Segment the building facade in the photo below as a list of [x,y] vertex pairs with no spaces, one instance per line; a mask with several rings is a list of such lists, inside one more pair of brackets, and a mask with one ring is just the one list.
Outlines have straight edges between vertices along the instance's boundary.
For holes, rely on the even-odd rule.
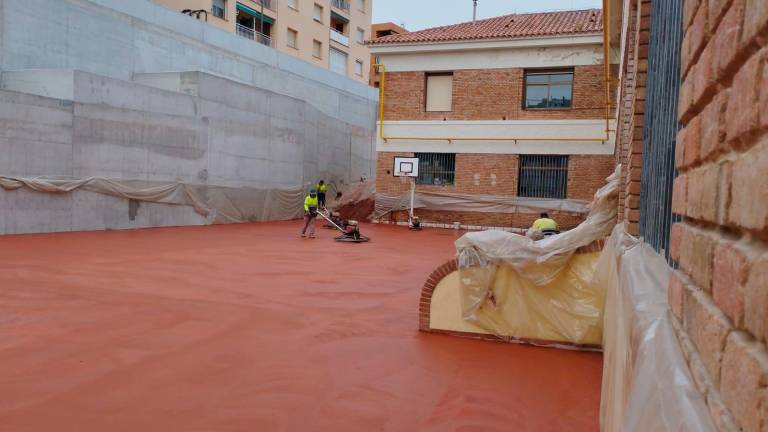
[[[406,29],[398,25],[391,22],[384,23],[376,23],[371,25],[371,41],[373,41],[388,36],[409,33]],[[381,77],[378,67],[375,66],[378,62],[375,55],[371,55],[371,68],[369,73],[370,77],[370,85],[379,89]]]
[[371,36],[372,0],[152,0],[157,3],[180,12],[185,11],[198,19],[205,19],[209,24],[289,54],[308,62],[334,71],[359,81],[368,82],[370,70],[370,53],[365,43]]
[[[379,125],[377,181],[377,192],[388,194],[406,193],[410,187],[409,180],[392,176],[394,156],[415,156],[420,158],[420,172],[416,182],[416,191],[582,202],[589,200],[614,169],[614,139],[604,77],[602,41],[602,16],[599,10],[512,15],[380,38],[371,43],[371,51],[383,65],[383,122]],[[415,212],[426,222],[447,223],[461,222],[472,225],[526,227],[538,216],[536,211],[502,213],[419,209]],[[555,212],[556,219],[566,228],[578,225],[584,214]]]

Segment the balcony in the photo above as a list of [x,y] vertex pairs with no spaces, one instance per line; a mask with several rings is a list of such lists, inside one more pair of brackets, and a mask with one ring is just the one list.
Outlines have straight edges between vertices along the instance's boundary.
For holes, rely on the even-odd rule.
[[245,38],[255,41],[261,44],[269,47],[273,47],[273,42],[270,37],[243,25],[237,23],[236,27],[238,35]]
[[336,30],[332,28],[328,30],[330,30],[330,39],[340,44],[348,47],[349,45],[349,37]]
[[348,12],[350,11],[350,2],[347,0],[332,0],[332,3],[331,1],[333,7]]

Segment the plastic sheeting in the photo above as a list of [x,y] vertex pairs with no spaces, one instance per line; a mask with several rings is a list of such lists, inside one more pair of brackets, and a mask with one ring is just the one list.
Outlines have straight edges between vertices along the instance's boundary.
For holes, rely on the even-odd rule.
[[[462,298],[462,318],[500,337],[528,338],[531,333],[550,336],[550,340],[575,344],[600,344],[600,321],[603,304],[603,291],[592,286],[593,267],[589,264],[576,266],[572,257],[576,250],[608,235],[616,221],[618,198],[619,168],[607,180],[607,184],[596,192],[589,214],[584,222],[572,230],[537,241],[515,234],[493,230],[466,234],[456,241]],[[511,308],[529,313],[531,321],[524,326],[507,312]],[[511,292],[531,293],[508,298]]]
[[596,268],[596,284],[607,288],[604,318],[604,335],[603,339],[604,361],[601,404],[601,430],[605,432],[632,431],[707,432],[716,431],[702,396],[695,387],[675,333],[666,293],[670,270],[664,259],[652,250],[650,246],[626,234],[618,225],[606,245]]
[[[486,268],[472,267],[443,278],[434,290],[430,307],[430,329],[456,331],[467,333],[490,333],[513,342],[518,341],[542,345],[570,347],[577,346],[583,349],[598,349],[602,341],[602,309],[604,302],[604,291],[592,284],[593,272],[599,253],[576,254],[557,279],[544,286],[535,286],[521,277],[513,268],[503,265],[496,267],[491,275]],[[462,279],[478,280],[490,277],[491,293],[490,304],[474,310],[472,321],[483,323],[480,328],[469,323],[461,314],[464,307],[461,286]]]
[[300,218],[303,211],[304,188],[284,189],[261,189],[245,187],[229,187],[175,182],[169,183],[134,180],[120,180],[97,177],[91,177],[83,179],[66,179],[51,177],[17,178],[0,176],[0,187],[10,190],[26,187],[36,191],[50,193],[68,193],[78,189],[133,200],[167,204],[191,206],[198,213],[213,223],[232,223],[254,221],[286,220]]
[[374,180],[365,180],[367,181],[350,184],[344,191],[341,198],[333,202],[333,208],[336,208],[348,205],[353,204],[373,198],[375,196],[376,184]]
[[[587,214],[587,202],[580,200],[561,200],[534,198],[524,198],[508,196],[484,195],[435,192],[416,192],[414,198],[414,208],[443,211],[459,211],[489,213],[538,213],[544,211],[559,211],[576,214]],[[393,211],[399,211],[410,210],[410,191],[402,194],[391,194],[377,193],[374,217],[379,218]]]

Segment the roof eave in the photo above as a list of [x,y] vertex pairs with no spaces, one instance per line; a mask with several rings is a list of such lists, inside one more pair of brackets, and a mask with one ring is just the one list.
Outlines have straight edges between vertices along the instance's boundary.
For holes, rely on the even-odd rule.
[[534,36],[530,37],[497,38],[456,39],[440,41],[373,43],[369,44],[369,48],[373,54],[437,51],[454,51],[478,49],[496,49],[549,46],[572,45],[583,45],[602,44],[602,31],[598,32],[571,34]]

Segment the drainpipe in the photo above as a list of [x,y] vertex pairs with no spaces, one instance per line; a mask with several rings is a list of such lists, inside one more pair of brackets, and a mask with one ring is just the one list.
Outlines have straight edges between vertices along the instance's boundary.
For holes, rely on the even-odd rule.
[[374,64],[374,65],[380,73],[380,79],[379,94],[380,98],[379,107],[379,138],[386,142],[386,138],[384,135],[384,124],[383,126],[384,118],[384,99],[385,95],[384,88],[385,90],[386,69],[385,65],[381,63]]

